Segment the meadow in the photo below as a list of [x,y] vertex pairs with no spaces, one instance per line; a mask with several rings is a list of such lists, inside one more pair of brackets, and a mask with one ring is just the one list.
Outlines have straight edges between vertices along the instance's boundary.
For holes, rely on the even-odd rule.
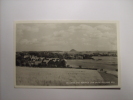
[[[94,60],[86,59],[88,60],[67,60],[67,64],[68,64],[73,68],[45,68],[21,67],[20,66],[16,67],[16,85],[21,86],[21,85],[24,86],[90,86],[109,85],[117,85],[118,83],[117,70],[116,72],[117,66],[117,58],[115,57],[95,57]],[[103,69],[107,71],[106,73],[104,72],[99,71],[98,69]],[[111,84],[105,82],[107,82],[114,82]],[[79,66],[82,66],[82,68],[79,68]],[[96,68],[94,71],[93,68]],[[88,69],[91,68],[93,69]],[[96,83],[93,83],[94,82]]]
[[93,68],[102,69],[114,71],[117,69],[118,69],[117,62],[117,57],[111,57],[113,56],[109,57],[94,57],[93,56],[94,60],[90,59],[85,59],[87,60],[83,59],[85,60],[80,59],[74,60],[76,59],[72,60],[67,60],[67,64],[72,66],[75,67],[82,66],[82,68]]

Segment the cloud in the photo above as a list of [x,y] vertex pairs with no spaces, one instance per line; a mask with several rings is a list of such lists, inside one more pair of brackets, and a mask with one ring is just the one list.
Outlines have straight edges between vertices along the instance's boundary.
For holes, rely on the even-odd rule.
[[36,39],[27,40],[29,39],[23,39],[19,42],[22,44],[27,44],[25,45],[32,44],[36,44],[40,42]]
[[53,36],[56,37],[62,37],[66,36],[66,32],[63,30],[59,30],[61,31],[57,31],[53,33]]
[[25,30],[28,34],[28,32],[33,33],[34,32],[38,32],[39,30],[38,26],[37,28],[36,25],[28,24],[29,23],[25,24],[18,24],[17,27],[17,34],[20,34],[21,35],[25,33]]
[[112,28],[107,27],[104,25],[93,26],[85,24],[80,24],[76,26],[70,26],[69,29],[70,30],[74,31],[72,32],[78,35],[77,36],[81,37],[85,37],[89,39],[91,38],[92,39],[102,38],[104,35],[108,35],[104,33],[106,32],[102,31],[105,29],[106,31]]
[[71,25],[68,29],[68,31],[71,35],[72,34],[75,32],[75,28],[72,26]]
[[84,24],[80,24],[76,26],[71,26],[70,25],[69,30],[71,30],[75,32],[77,30],[84,30],[87,31],[85,30],[89,31],[87,30],[92,31],[96,30],[95,29],[95,28],[89,25]]
[[54,49],[58,50],[63,49],[61,50],[76,48],[80,50],[87,50],[91,49],[94,50],[99,48],[101,49],[110,47],[108,46],[114,46],[115,48],[116,42],[116,32],[111,30],[113,28],[105,24],[95,24],[95,25],[84,23],[86,24],[75,23],[77,24],[50,24],[52,23],[45,24],[41,23],[43,24],[25,25],[20,25],[17,30],[17,41],[20,45],[19,47],[24,45],[37,47],[40,48],[50,50],[50,49],[54,50]]
[[30,41],[26,39],[22,39],[24,40],[21,40],[21,44],[29,44],[30,42]]
[[31,44],[38,43],[38,40],[36,39],[32,39],[31,42]]
[[112,28],[108,26],[104,25],[99,25],[95,27],[99,30],[106,31],[112,30]]
[[57,26],[56,25],[52,23],[45,24],[45,27],[48,28],[55,29]]
[[80,29],[92,31],[94,31],[95,28],[91,26],[83,24],[82,24],[77,27]]

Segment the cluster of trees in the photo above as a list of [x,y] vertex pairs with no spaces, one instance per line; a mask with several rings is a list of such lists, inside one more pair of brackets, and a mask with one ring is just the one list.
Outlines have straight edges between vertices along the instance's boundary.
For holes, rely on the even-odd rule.
[[52,58],[60,58],[63,59],[61,58],[68,59],[88,59],[92,58],[93,55],[91,54],[74,54],[64,53],[60,53],[46,52],[17,52],[16,55],[19,56],[24,57],[26,55],[36,56],[39,57]]
[[19,54],[18,52],[16,55],[16,66],[22,66],[37,67],[66,67],[66,60],[64,59],[57,59],[59,58],[53,59],[54,58],[48,59],[44,57],[41,57],[44,59],[33,59],[31,58],[33,57],[29,56],[24,57],[26,56],[22,53]]
[[39,57],[52,58],[63,58],[63,55],[59,53],[46,52],[29,52],[25,54],[33,55]]
[[[34,66],[32,67],[36,66],[39,67],[54,66],[56,67],[65,66],[65,61],[61,60],[62,59],[89,59],[93,56],[86,54],[75,54],[61,53],[45,52],[16,52],[16,66]],[[52,60],[46,59],[48,58],[58,58],[58,60],[56,62]],[[45,60],[49,60],[48,62]]]
[[[66,52],[64,53],[60,52],[62,53],[56,52],[16,52],[16,65],[19,66],[41,66],[39,67],[43,66],[45,66],[43,67],[50,65],[50,67],[52,62],[53,62],[54,67],[55,65],[59,67],[60,66],[55,64],[58,62],[54,63],[54,61],[50,61],[51,63],[49,63],[49,64],[44,61],[48,59],[46,58],[51,58],[66,59],[93,59],[92,56],[118,56],[114,53],[111,54],[107,53],[109,54],[105,53],[107,54],[103,53],[94,53],[90,54],[76,53],[72,53]],[[36,59],[35,60],[35,61],[32,60]],[[39,63],[36,62],[38,61]],[[60,65],[63,66],[65,65]],[[61,64],[61,61],[60,62]]]
[[22,60],[18,59],[16,61],[16,66],[22,66],[35,67],[42,67],[40,68],[45,67],[63,67],[64,68],[68,66],[66,64],[68,63],[63,59],[58,60],[54,61],[53,59],[47,61],[43,59],[44,60],[37,62],[39,61],[35,61],[27,60],[24,58]]
[[72,53],[74,54],[67,52],[63,53],[53,52],[17,52],[16,55],[17,58],[22,57],[24,57],[26,55],[37,56],[38,57],[53,58],[58,58],[63,59],[61,58],[68,59],[92,59],[92,56],[117,56],[117,54],[115,53],[94,53],[90,54],[82,53]]
[[96,56],[117,56],[117,53],[94,53],[91,55]]

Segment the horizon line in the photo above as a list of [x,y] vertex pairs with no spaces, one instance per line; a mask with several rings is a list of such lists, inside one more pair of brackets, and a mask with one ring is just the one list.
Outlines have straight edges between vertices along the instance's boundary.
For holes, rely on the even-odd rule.
[[[52,51],[55,52],[53,51],[64,52],[84,52],[97,51],[118,51],[116,50],[95,50],[85,51],[87,50],[81,51],[76,51],[78,50],[73,51],[69,50],[70,51],[65,50],[67,51],[63,50],[65,51],[61,50],[43,50],[46,51],[49,52],[47,51],[52,52]],[[33,50],[29,50],[28,51],[24,50],[25,51],[15,51],[18,52],[25,52],[32,51]],[[34,49],[33,51],[38,52],[39,52],[40,51],[35,51]],[[44,51],[42,50],[40,50],[42,52]]]

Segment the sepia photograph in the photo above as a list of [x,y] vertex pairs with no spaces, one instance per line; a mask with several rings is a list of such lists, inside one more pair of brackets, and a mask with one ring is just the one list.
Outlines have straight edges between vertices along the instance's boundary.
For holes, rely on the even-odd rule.
[[15,43],[14,41],[15,48],[14,52],[15,56],[14,55],[15,71],[15,87],[18,88],[120,88],[121,78],[120,74],[121,70],[120,71],[119,40],[119,22],[115,21],[87,21],[83,20],[79,21],[71,20],[60,20],[56,21],[56,20],[51,21],[47,20],[45,21],[16,21],[14,27],[14,37]]

